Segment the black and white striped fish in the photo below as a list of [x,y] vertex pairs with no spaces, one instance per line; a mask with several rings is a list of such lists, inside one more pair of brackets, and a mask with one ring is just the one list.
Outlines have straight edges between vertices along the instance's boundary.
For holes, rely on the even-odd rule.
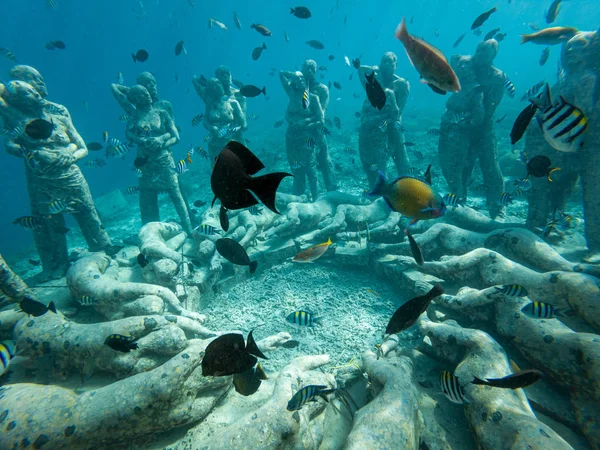
[[66,210],[68,206],[67,202],[61,199],[58,199],[53,201],[49,204],[48,209],[51,214],[60,214]]
[[200,234],[209,236],[210,235],[214,235],[218,233],[218,230],[213,226],[206,224],[202,224],[200,225],[193,230],[196,231]]
[[463,206],[460,204],[464,201],[461,199],[459,199],[457,195],[452,193],[447,193],[442,199],[446,206],[458,207]]
[[132,195],[138,193],[139,193],[140,189],[139,186],[132,186],[125,189],[125,194],[128,195]]
[[321,318],[318,318],[313,314],[309,312],[300,310],[301,311],[296,311],[291,313],[286,317],[286,321],[300,326],[313,326],[317,324],[321,324]]
[[509,194],[506,192],[502,192],[500,196],[497,201],[497,204],[501,206],[506,206],[511,203],[512,203],[513,199],[513,197]]
[[124,123],[129,122],[130,118],[128,115],[124,114],[119,117],[119,121],[124,122]]
[[310,150],[313,150],[315,146],[315,139],[312,137],[308,137],[306,140],[306,148]]
[[505,81],[504,82],[504,86],[508,96],[511,98],[515,98],[515,87],[514,85],[507,76],[508,75],[504,74]]
[[80,305],[85,306],[93,306],[95,302],[95,299],[90,296],[86,295],[82,295],[77,301]]
[[322,126],[320,132],[321,130],[321,134],[325,136],[329,136],[331,135],[331,131],[325,126]]
[[462,387],[459,382],[458,378],[451,373],[447,371],[443,371],[440,378],[440,386],[442,391],[447,398],[452,402],[458,404],[470,404],[471,402],[467,399],[464,391]]
[[322,398],[326,401],[329,401],[327,395],[337,391],[333,388],[328,388],[328,386],[320,385],[309,385],[297,391],[289,401],[287,407],[287,411],[295,411],[299,410],[308,402],[317,401],[318,396]]
[[525,192],[530,190],[532,187],[532,183],[530,179],[529,178],[525,178],[523,179],[518,179],[513,181],[513,185],[514,185],[516,189],[519,189]]
[[175,165],[174,170],[175,172],[180,175],[185,173],[190,170],[189,169],[187,166],[187,164],[186,160],[182,159],[178,161],[179,162]]
[[17,224],[26,229],[31,230],[39,229],[45,225],[43,220],[41,217],[29,216],[23,216],[19,217],[12,222],[13,224]]
[[540,96],[529,100],[540,109],[536,118],[543,132],[545,140],[555,149],[562,152],[576,152],[582,148],[588,127],[588,122],[582,110],[575,106],[568,103],[561,95],[555,102],[552,98],[549,85],[546,83],[545,88]]
[[385,119],[380,122],[379,126],[378,126],[381,132],[385,132],[387,130],[388,126],[388,122]]
[[310,105],[310,93],[308,88],[303,92],[302,99],[302,105],[303,109],[307,109]]
[[12,52],[5,48],[1,48],[0,46],[0,55],[1,55],[10,60],[16,63],[17,61],[17,60],[15,56]]
[[202,120],[205,114],[201,113],[193,117],[191,123],[192,123],[192,127],[199,125]]
[[516,284],[512,284],[510,285],[503,285],[499,287],[497,285],[495,288],[497,291],[502,293],[507,296],[512,297],[525,297],[529,294],[526,288],[520,285]]
[[336,128],[341,129],[341,121],[339,117],[334,117],[334,123],[336,127]]
[[30,150],[21,145],[20,148],[20,152],[26,162],[28,167],[32,170],[36,168],[38,164],[37,160],[35,158],[34,153]]
[[559,315],[564,315],[563,310],[555,307],[547,303],[534,301],[524,306],[520,311],[526,316],[535,319],[548,319],[555,318]]
[[252,205],[248,210],[250,214],[254,216],[261,215],[262,215],[262,208],[257,205]]

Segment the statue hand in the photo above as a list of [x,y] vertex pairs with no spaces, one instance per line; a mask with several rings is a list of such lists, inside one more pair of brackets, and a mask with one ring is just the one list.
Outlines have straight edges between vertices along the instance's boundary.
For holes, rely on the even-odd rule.
[[352,64],[354,68],[359,69],[360,67],[360,59],[358,58],[356,58],[352,60]]

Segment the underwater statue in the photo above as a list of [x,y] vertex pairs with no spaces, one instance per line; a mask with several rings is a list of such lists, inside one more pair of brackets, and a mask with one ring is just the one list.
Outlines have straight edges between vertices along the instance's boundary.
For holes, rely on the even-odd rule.
[[[136,79],[137,84],[146,88],[151,96],[153,107],[164,110],[168,112],[170,116],[174,119],[172,103],[167,100],[160,100],[158,97],[158,89],[156,80],[153,74],[149,72],[142,72]],[[135,106],[131,104],[127,97],[130,87],[118,84],[111,84],[111,91],[116,100],[128,115],[133,115],[135,112]]]
[[[208,151],[211,163],[213,163],[216,157],[229,141],[233,140],[244,143],[243,133],[247,128],[247,122],[244,110],[235,95],[227,95],[222,81],[216,78],[212,78],[207,80],[203,77],[194,77],[192,81],[196,91],[205,104],[205,111],[203,120],[203,124],[210,134],[210,139],[208,142]],[[229,86],[230,92],[233,92],[231,86]]]
[[381,110],[373,107],[368,98],[364,102],[362,110],[362,116],[359,134],[359,152],[362,164],[368,179],[370,187],[374,187],[378,177],[378,170],[386,171],[387,161],[391,155],[399,175],[409,174],[409,162],[406,151],[402,122],[402,114],[411,88],[408,82],[394,73],[397,67],[397,56],[392,52],[386,52],[382,58],[379,66],[371,66],[361,65],[358,60],[353,61],[358,71],[360,82],[364,88],[367,84],[367,77],[374,73],[376,79],[384,90],[386,97],[385,104]]
[[[113,245],[99,218],[87,183],[76,162],[88,155],[85,143],[73,125],[68,110],[63,106],[46,100],[47,92],[43,79],[37,70],[27,66],[17,66],[10,73],[11,77],[19,78],[0,86],[0,114],[6,128],[13,130],[5,136],[4,144],[8,153],[24,159],[28,192],[30,196],[31,214],[41,222],[33,230],[34,240],[40,257],[43,270],[42,278],[58,278],[63,276],[68,266],[68,254],[64,213],[73,214],[91,251],[105,251],[112,255],[121,248]],[[20,79],[32,80],[34,86]],[[32,128],[32,124],[44,126]]]
[[223,87],[224,94],[235,99],[239,104],[245,116],[246,114],[247,105],[246,98],[240,92],[240,90],[235,88],[233,85],[231,70],[227,66],[221,65],[215,71],[215,76],[221,83]]
[[306,179],[308,181],[312,202],[318,198],[318,186],[316,172],[317,167],[316,152],[317,143],[321,138],[321,128],[324,122],[324,112],[318,95],[308,90],[307,82],[302,72],[294,72],[280,71],[280,80],[286,93],[290,99],[286,113],[285,118],[288,123],[286,134],[286,150],[288,159],[294,178],[294,195],[304,195],[306,187]]
[[128,102],[135,107],[135,111],[128,122],[126,135],[128,140],[137,145],[137,156],[135,165],[140,170],[142,175],[139,179],[140,195],[140,210],[143,224],[160,220],[159,215],[158,195],[161,190],[167,192],[180,218],[183,229],[191,234],[191,223],[188,207],[180,189],[178,177],[170,148],[179,142],[179,135],[171,115],[165,110],[153,106],[152,99],[148,91],[145,87],[138,85],[129,89],[127,95]]
[[[328,151],[328,145],[325,133],[319,133],[314,136],[317,150],[316,154],[317,166],[322,174],[325,187],[327,191],[334,191],[338,188],[331,160]],[[307,60],[303,63],[301,71],[307,84],[309,92],[316,94],[319,98],[323,113],[325,116],[329,101],[329,91],[328,87],[316,79],[317,69],[317,63],[313,60]]]
[[600,115],[600,32],[579,32],[562,47],[561,64],[564,74],[551,89],[552,98],[555,102],[561,96],[569,103],[582,110],[587,120],[588,128],[583,141],[584,147],[572,153],[561,152],[551,147],[545,140],[540,127],[535,120],[528,127],[524,152],[527,159],[540,154],[549,157],[553,167],[560,167],[561,170],[552,174],[552,184],[546,178],[532,179],[533,186],[528,196],[529,206],[527,225],[532,228],[543,228],[549,221],[558,219],[557,211],[564,211],[580,177],[583,190],[583,210],[585,222],[585,238],[592,257],[600,251],[600,159],[600,127],[597,119]]
[[474,56],[464,56],[454,55],[451,60],[451,64],[460,81],[461,91],[451,95],[446,104],[446,111],[442,117],[440,129],[439,150],[440,163],[443,174],[448,183],[450,191],[460,198],[466,198],[468,187],[475,163],[478,159],[480,167],[487,190],[487,203],[492,219],[501,212],[501,207],[497,202],[503,190],[503,179],[498,163],[497,141],[494,130],[494,114],[504,94],[506,77],[503,72],[492,65],[498,51],[498,43],[493,39],[479,43]]

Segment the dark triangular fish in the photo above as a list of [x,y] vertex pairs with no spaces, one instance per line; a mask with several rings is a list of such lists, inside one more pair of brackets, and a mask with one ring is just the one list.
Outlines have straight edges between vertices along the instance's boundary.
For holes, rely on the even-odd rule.
[[229,230],[229,219],[227,213],[227,209],[221,205],[219,213],[220,224],[222,229],[226,232]]
[[51,136],[55,126],[54,124],[46,120],[42,119],[35,119],[28,123],[25,128],[25,132],[30,138],[35,139],[42,140],[47,139]]
[[430,163],[427,168],[425,172],[423,177],[428,184],[430,185],[432,184],[432,180],[431,169],[432,165]]
[[511,140],[512,145],[516,144],[523,136],[528,126],[535,115],[537,110],[537,106],[533,104],[529,104],[525,109],[521,111],[514,123],[510,134]]
[[386,334],[394,334],[405,330],[414,324],[422,313],[426,310],[432,300],[444,293],[443,288],[437,283],[428,293],[422,296],[416,297],[408,301],[398,308],[390,320],[386,328]]
[[366,91],[369,101],[374,108],[381,110],[385,105],[387,98],[385,92],[378,81],[375,77],[375,72],[373,71],[370,76],[365,73],[366,83]]
[[447,93],[447,92],[429,83],[426,83],[431,89],[433,92],[442,95],[446,95]]
[[258,263],[257,261],[251,261],[245,249],[237,242],[229,238],[222,238],[217,240],[215,244],[217,252],[224,258],[234,264],[239,265],[249,266],[250,272],[252,274],[254,273],[257,267]]
[[264,167],[263,163],[248,149],[237,141],[230,141],[217,157],[211,176],[211,187],[215,196],[212,203],[218,198],[223,206],[229,210],[244,209],[259,203],[252,193],[268,208],[272,211],[279,214],[275,205],[275,198],[277,189],[283,178],[293,175],[283,172],[277,172],[255,177],[251,177]]
[[472,383],[478,385],[485,385],[498,388],[511,389],[517,389],[526,387],[536,382],[544,376],[542,372],[534,369],[520,371],[501,378],[488,378],[484,380],[479,378],[475,377]]
[[50,302],[47,306],[31,298],[25,297],[19,304],[21,311],[33,316],[38,317],[43,315],[50,311],[54,312],[56,315],[57,311],[54,302]]
[[257,356],[262,358],[267,359],[258,348],[255,342],[251,331],[248,336],[248,343],[246,344],[242,335],[237,333],[230,333],[222,335],[213,340],[207,347],[201,364],[203,376],[222,376],[245,373],[254,367],[257,362]]
[[424,265],[424,259],[420,248],[410,232],[407,227],[407,229],[405,229],[405,233],[409,241],[411,252],[413,256],[413,257],[418,265]]

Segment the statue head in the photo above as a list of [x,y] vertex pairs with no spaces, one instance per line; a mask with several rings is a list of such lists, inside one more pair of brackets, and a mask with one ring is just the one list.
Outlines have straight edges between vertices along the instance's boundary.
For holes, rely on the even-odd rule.
[[150,108],[153,103],[152,98],[145,86],[137,85],[130,88],[127,94],[127,98],[130,103],[140,110],[144,110]]
[[299,71],[297,71],[293,74],[295,75],[293,79],[292,80],[291,84],[294,89],[295,90],[303,93],[307,86],[307,81],[303,73]]
[[488,39],[490,40],[483,41],[478,44],[475,54],[472,59],[475,64],[485,66],[491,66],[498,52],[498,42],[494,39]]
[[206,87],[206,94],[208,98],[214,101],[221,99],[225,94],[224,88],[220,80],[216,78],[212,78],[207,80]]
[[313,60],[305,60],[302,65],[302,70],[301,72],[308,83],[312,83],[316,82],[317,67],[317,63]]
[[24,65],[17,65],[10,71],[9,75],[12,79],[17,80],[23,81],[27,83],[35,88],[42,98],[46,98],[48,95],[47,87],[41,74],[34,68],[30,66]]
[[397,57],[395,53],[391,52],[387,52],[382,56],[379,68],[382,76],[387,77],[393,75],[397,67]]
[[153,102],[158,100],[158,92],[156,80],[153,74],[149,72],[142,72],[136,79],[137,84],[141,86],[145,87],[150,95]]
[[19,80],[12,80],[5,85],[3,97],[6,102],[17,109],[25,111],[34,111],[40,109],[42,106],[43,98],[34,86],[26,82]]
[[215,70],[215,77],[222,83],[224,90],[228,91],[232,84],[232,77],[230,69],[226,66],[222,65]]

